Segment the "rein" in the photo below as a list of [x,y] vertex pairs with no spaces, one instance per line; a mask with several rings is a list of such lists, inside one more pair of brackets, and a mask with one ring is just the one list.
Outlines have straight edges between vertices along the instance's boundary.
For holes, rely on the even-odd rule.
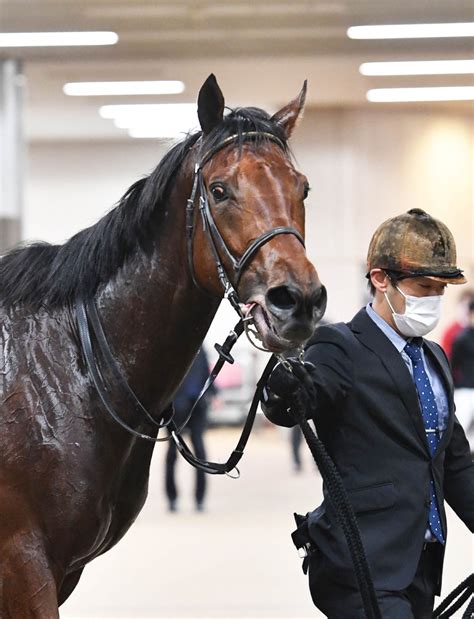
[[[243,331],[243,320],[239,321],[222,346],[216,345],[219,358],[185,422],[178,428],[173,419],[173,411],[171,406],[164,413],[165,419],[162,424],[158,424],[139,401],[123,375],[111,351],[102,328],[94,300],[84,301],[80,298],[76,303],[76,315],[79,335],[87,368],[92,378],[95,388],[104,407],[111,417],[125,430],[138,438],[155,443],[165,441],[173,440],[184,459],[193,466],[211,474],[229,474],[235,469],[237,474],[229,476],[238,477],[240,473],[236,467],[242,456],[252,429],[261,395],[268,378],[278,360],[272,355],[258,383],[241,435],[235,448],[225,463],[210,462],[196,458],[180,434],[197,404],[212,384],[225,362],[235,362],[229,352]],[[158,428],[167,427],[170,436],[162,438],[137,431],[125,422],[117,412],[111,400],[103,372],[100,371],[95,355],[93,341],[108,369],[110,369],[118,385],[127,398],[132,401],[137,411],[145,413],[147,418]]]
[[[250,243],[240,258],[235,258],[227,246],[212,216],[202,172],[203,166],[219,151],[242,137],[248,140],[263,137],[275,142],[284,150],[285,144],[272,133],[249,131],[240,135],[231,135],[204,154],[195,165],[192,191],[186,207],[186,232],[188,265],[194,285],[200,288],[195,276],[193,257],[193,247],[196,198],[199,192],[199,207],[203,228],[213,255],[219,279],[223,287],[225,296],[239,315],[239,321],[222,345],[215,345],[219,358],[185,421],[178,428],[173,419],[174,412],[171,404],[162,414],[163,420],[160,424],[146,409],[132,390],[118,365],[107,341],[94,300],[76,299],[75,310],[79,337],[86,365],[98,395],[106,411],[122,428],[134,436],[153,443],[173,440],[184,459],[193,466],[211,474],[229,474],[235,469],[237,477],[240,473],[236,467],[242,456],[254,422],[259,402],[266,382],[278,359],[272,355],[260,378],[238,443],[225,463],[210,462],[196,458],[182,437],[181,433],[199,402],[213,383],[225,362],[233,363],[234,359],[230,353],[233,346],[246,327],[252,317],[244,317],[236,289],[244,269],[258,250],[275,236],[282,234],[292,234],[304,245],[304,239],[299,231],[291,227],[280,226],[266,232]],[[124,421],[116,410],[109,394],[112,390],[107,384],[96,358],[94,344],[105,367],[111,372],[116,384],[137,412],[145,416],[158,430],[166,426],[170,435],[162,438],[137,431]],[[229,277],[221,259],[221,251],[233,268],[233,278]]]

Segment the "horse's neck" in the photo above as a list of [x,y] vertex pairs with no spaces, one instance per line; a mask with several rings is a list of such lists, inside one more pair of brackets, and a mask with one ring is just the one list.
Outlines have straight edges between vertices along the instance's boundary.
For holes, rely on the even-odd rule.
[[184,230],[184,204],[177,206],[182,212],[175,222],[168,221],[161,231],[151,258],[144,257],[131,261],[108,287],[100,297],[98,305],[107,337],[132,387],[155,415],[168,404],[198,350],[216,312],[220,300],[200,292],[193,284],[188,271]]

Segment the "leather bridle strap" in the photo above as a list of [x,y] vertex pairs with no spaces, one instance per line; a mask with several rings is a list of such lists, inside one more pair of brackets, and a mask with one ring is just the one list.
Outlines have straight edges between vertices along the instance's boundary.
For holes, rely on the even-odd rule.
[[79,336],[87,366],[101,400],[108,413],[125,429],[133,434],[154,442],[164,442],[170,440],[170,436],[158,438],[138,432],[129,426],[116,411],[108,395],[108,391],[103,374],[98,367],[94,351],[93,338],[105,365],[111,373],[118,386],[126,397],[134,406],[136,411],[142,414],[154,425],[158,428],[168,427],[176,432],[181,432],[184,428],[196,406],[214,382],[225,361],[234,362],[229,352],[243,331],[242,321],[239,322],[221,347],[216,345],[219,357],[206,383],[193,406],[189,415],[178,429],[175,424],[171,424],[172,414],[162,423],[158,423],[142,404],[131,388],[119,367],[109,345],[102,326],[94,300],[84,301],[80,298],[76,302],[76,314]]
[[271,141],[279,145],[282,150],[286,151],[285,143],[273,133],[262,131],[246,131],[239,134],[232,134],[211,148],[202,155],[200,156],[199,163],[199,167],[203,167],[215,154],[227,146],[242,139],[249,140],[256,139],[254,140],[263,139]]
[[292,234],[297,238],[304,247],[305,245],[304,239],[300,232],[294,228],[280,226],[269,231],[263,234],[254,241],[245,251],[239,260],[236,266],[237,268],[237,282],[239,281],[241,273],[256,252],[266,243],[276,236],[284,234]]
[[186,417],[178,429],[178,433],[182,432],[191,418],[196,408],[206,394],[213,385],[223,366],[226,362],[230,364],[234,364],[234,359],[231,354],[232,348],[244,331],[245,327],[244,320],[239,318],[239,322],[235,325],[234,329],[230,331],[223,345],[213,344],[219,356],[199,394]]
[[[159,442],[163,440],[140,432],[129,426],[117,413],[108,393],[102,374],[97,365],[94,353],[86,308],[82,299],[76,301],[76,317],[79,336],[87,368],[92,379],[96,390],[104,407],[111,417],[124,429],[131,434],[139,438],[152,442]],[[115,366],[115,359],[113,364]]]
[[145,416],[151,423],[159,428],[167,427],[169,420],[159,424],[143,405],[134,392],[123,375],[110,348],[107,340],[100,320],[95,302],[88,300],[85,304],[86,313],[91,324],[93,334],[97,342],[98,348],[103,358],[106,365],[111,371],[115,380],[139,413]]
[[[218,228],[212,215],[201,170],[199,171],[200,203],[199,207],[203,224],[203,228],[207,235],[208,240],[211,246],[218,271],[223,270],[227,278],[235,288],[238,286],[240,279],[245,268],[258,250],[265,244],[277,235],[286,234],[294,235],[304,247],[305,246],[304,239],[300,232],[293,227],[283,226],[279,226],[264,233],[251,242],[239,259],[235,258],[229,249]],[[233,270],[234,277],[230,278],[222,264],[221,255],[225,255]]]
[[[240,258],[236,258],[229,249],[216,224],[210,208],[202,172],[203,166],[221,149],[240,139],[253,139],[264,138],[275,142],[285,151],[285,145],[277,136],[266,132],[250,131],[230,136],[205,153],[195,165],[193,184],[190,197],[187,202],[186,217],[186,227],[188,262],[189,271],[196,287],[201,288],[196,278],[193,259],[194,213],[197,195],[199,194],[199,211],[201,215],[202,224],[215,262],[219,279],[224,290],[225,296],[229,298],[237,311],[239,303],[236,290],[244,270],[259,249],[265,244],[276,236],[282,234],[290,234],[295,236],[304,247],[304,240],[302,234],[294,227],[280,226],[266,232],[250,243]],[[223,264],[222,256],[230,264],[233,271],[232,277],[228,274]]]
[[236,466],[242,457],[255,420],[257,410],[264,388],[271,373],[278,361],[277,357],[272,354],[258,382],[241,436],[235,448],[226,462],[222,463],[209,462],[196,458],[192,453],[184,441],[181,435],[175,433],[172,428],[173,422],[172,420],[169,427],[173,439],[177,448],[185,460],[194,467],[211,474],[228,474],[236,468]]
[[[237,445],[225,463],[217,463],[198,459],[192,452],[180,434],[183,427],[178,428],[171,415],[162,425],[158,424],[139,401],[124,377],[111,351],[101,324],[93,298],[86,302],[79,298],[76,302],[76,317],[79,336],[87,368],[100,399],[108,414],[125,430],[138,438],[152,442],[159,442],[173,440],[182,456],[193,466],[211,474],[227,474],[234,470],[242,456],[252,428],[263,389],[270,374],[277,362],[276,357],[272,356],[257,384],[257,388],[245,423]],[[103,374],[98,367],[94,352],[93,339],[94,338],[101,355],[118,384],[139,411],[146,414],[147,418],[160,428],[166,426],[170,432],[169,436],[160,438],[137,431],[125,422],[116,411],[111,399]],[[243,329],[240,322],[231,333],[222,347],[216,346],[219,355],[219,359],[200,395],[199,400],[214,381],[225,361],[232,362],[230,350],[237,340]]]

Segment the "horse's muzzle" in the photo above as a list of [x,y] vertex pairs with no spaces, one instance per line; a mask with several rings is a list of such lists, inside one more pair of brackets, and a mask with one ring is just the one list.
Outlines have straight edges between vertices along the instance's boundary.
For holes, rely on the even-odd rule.
[[287,340],[298,342],[303,342],[311,336],[317,323],[323,317],[327,303],[327,293],[325,287],[321,285],[312,289],[309,293],[305,293],[300,289],[291,285],[281,285],[268,290],[265,298],[267,311],[271,314],[276,323],[277,329],[280,335]]

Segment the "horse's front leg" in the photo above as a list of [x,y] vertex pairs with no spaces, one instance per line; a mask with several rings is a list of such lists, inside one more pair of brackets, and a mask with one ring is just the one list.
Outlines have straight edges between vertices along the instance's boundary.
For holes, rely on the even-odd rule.
[[59,619],[57,585],[50,562],[47,557],[40,536],[31,533],[21,534],[12,535],[10,539],[3,542],[0,548],[0,619]]

